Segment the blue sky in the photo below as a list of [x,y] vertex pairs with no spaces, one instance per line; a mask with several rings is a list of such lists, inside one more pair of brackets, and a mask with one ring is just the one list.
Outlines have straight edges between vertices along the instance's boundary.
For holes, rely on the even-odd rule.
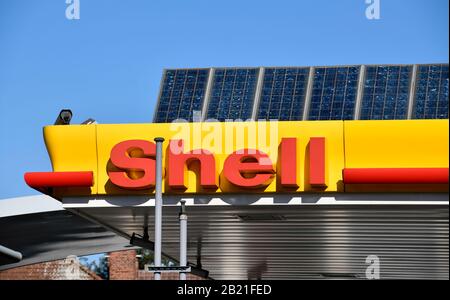
[[80,0],[80,20],[69,20],[65,18],[66,0],[0,0],[0,166],[0,198],[37,194],[23,183],[23,173],[27,171],[50,171],[51,167],[42,137],[42,126],[53,123],[60,108],[71,108],[74,113],[73,123],[79,123],[92,116],[101,123],[139,123],[151,121],[163,68],[223,66],[292,66],[391,63],[423,63],[448,62],[448,0],[381,0],[381,20],[368,20],[365,15],[365,0],[280,0],[276,1],[252,0],[189,0],[132,0]]

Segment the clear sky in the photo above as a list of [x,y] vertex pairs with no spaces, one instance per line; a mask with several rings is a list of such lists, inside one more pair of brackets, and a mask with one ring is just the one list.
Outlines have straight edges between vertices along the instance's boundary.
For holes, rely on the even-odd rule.
[[364,0],[188,0],[120,0],[80,0],[80,20],[68,20],[65,13],[67,5],[64,0],[0,0],[0,198],[5,198],[38,193],[24,185],[23,173],[27,171],[50,171],[51,167],[42,137],[42,126],[53,123],[61,108],[71,108],[74,114],[73,123],[79,123],[92,116],[101,123],[134,123],[151,122],[163,68],[225,66],[303,66],[314,65],[423,63],[448,62],[448,8],[449,0],[380,0],[380,20],[367,20],[365,12],[367,5]]

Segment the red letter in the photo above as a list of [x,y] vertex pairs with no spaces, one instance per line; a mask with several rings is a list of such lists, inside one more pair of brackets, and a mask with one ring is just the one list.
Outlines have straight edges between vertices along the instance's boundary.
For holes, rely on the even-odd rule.
[[310,160],[309,162],[310,166],[309,170],[310,174],[309,175],[309,181],[310,185],[322,186],[326,186],[325,177],[325,138],[321,137],[311,137],[309,144],[309,154]]
[[282,138],[280,146],[279,156],[280,156],[280,183],[282,186],[291,187],[298,187],[297,180],[297,168],[296,138]]
[[[110,159],[112,164],[118,168],[132,171],[128,174],[124,171],[109,171],[108,174],[112,183],[120,187],[130,189],[143,189],[151,187],[155,185],[155,160],[141,157],[133,157],[133,152],[142,151],[144,155],[154,157],[155,155],[155,144],[151,142],[143,140],[127,140],[115,145],[111,151]],[[132,178],[137,176],[133,173],[137,171],[143,171],[144,175],[139,178]]]
[[[187,153],[183,153],[184,146],[183,144],[183,140],[171,140],[167,151],[168,155],[168,183],[169,187],[177,189],[187,189],[184,178],[185,169],[188,168],[190,163],[194,161],[200,161],[200,185],[204,188],[217,188],[215,159],[213,154],[206,150],[200,149],[191,151]],[[195,152],[199,152],[199,154],[194,154]]]
[[251,153],[257,153],[255,154],[249,154],[250,150],[248,148],[243,150],[239,150],[228,156],[224,163],[223,173],[226,179],[233,184],[240,187],[258,188],[269,185],[273,178],[274,171],[272,163],[268,155],[260,151],[255,150],[251,150]]

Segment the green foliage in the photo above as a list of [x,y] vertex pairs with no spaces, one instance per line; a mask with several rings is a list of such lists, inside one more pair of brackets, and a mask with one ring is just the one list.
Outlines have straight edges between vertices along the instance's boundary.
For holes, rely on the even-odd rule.
[[[144,269],[144,265],[149,264],[149,265],[153,265],[154,261],[154,252],[148,249],[143,249],[141,248],[137,250],[139,269]],[[162,256],[161,261],[163,266],[172,266],[176,264],[173,261],[166,257]]]

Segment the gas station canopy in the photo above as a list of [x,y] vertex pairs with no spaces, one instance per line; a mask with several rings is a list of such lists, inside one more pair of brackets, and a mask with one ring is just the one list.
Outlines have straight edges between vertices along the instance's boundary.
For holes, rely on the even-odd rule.
[[162,252],[177,259],[179,230],[178,221],[179,205],[184,199],[188,218],[188,262],[208,271],[212,279],[228,279],[365,278],[365,272],[374,256],[379,261],[381,278],[448,278],[448,120],[400,120],[396,121],[318,121],[137,124],[107,124],[48,126],[44,128],[44,137],[54,172],[31,172],[24,175],[28,185],[61,201],[63,208],[126,239],[135,234],[143,235],[144,228],[148,229],[150,246],[154,240],[155,188],[158,179],[155,173],[156,137],[164,138],[162,168],[163,217],[162,222]]

